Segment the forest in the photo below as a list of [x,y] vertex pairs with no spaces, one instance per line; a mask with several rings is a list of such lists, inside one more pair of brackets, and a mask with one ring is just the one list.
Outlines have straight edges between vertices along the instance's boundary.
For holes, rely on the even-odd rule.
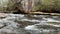
[[9,13],[42,13],[40,12],[49,13],[60,13],[60,0],[36,0],[38,1],[34,0],[0,0],[0,12]]

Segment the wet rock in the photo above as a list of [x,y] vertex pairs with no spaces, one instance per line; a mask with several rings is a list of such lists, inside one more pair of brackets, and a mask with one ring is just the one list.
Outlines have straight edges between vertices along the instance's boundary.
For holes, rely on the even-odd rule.
[[0,19],[6,18],[7,16],[8,15],[4,13],[0,13]]

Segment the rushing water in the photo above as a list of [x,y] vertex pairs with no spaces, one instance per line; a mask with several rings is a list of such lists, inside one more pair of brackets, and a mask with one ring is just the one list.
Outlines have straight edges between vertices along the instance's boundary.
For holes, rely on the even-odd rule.
[[[4,24],[6,24],[6,26],[0,29],[0,32],[4,32],[10,33],[14,32],[16,34],[60,34],[60,16],[56,16],[46,15],[29,15],[17,14],[6,14],[8,15],[4,17],[6,18],[2,18],[1,17],[0,22],[2,25],[0,25],[1,28],[3,25]],[[5,30],[6,28],[6,32]],[[18,26],[17,27],[17,25],[18,25]],[[8,32],[8,31],[9,31],[10,32]]]

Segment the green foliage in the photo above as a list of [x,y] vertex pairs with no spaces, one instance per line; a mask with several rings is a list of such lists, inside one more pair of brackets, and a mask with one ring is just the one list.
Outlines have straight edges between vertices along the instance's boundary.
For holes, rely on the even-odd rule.
[[36,6],[33,8],[35,11],[40,10],[41,6]]
[[7,4],[8,11],[9,10],[13,10],[13,7],[15,3],[11,1]]
[[42,0],[42,4],[44,5],[48,5],[52,4],[54,0]]
[[41,0],[41,2],[37,2],[37,4],[35,1],[35,5],[33,9],[36,11],[39,10],[45,10],[43,9],[47,10],[51,10],[53,7],[54,9],[55,3],[53,3],[53,0]]
[[[36,5],[34,8],[35,12],[37,10],[46,10],[50,11],[52,9],[60,10],[60,0],[41,0],[41,3]],[[41,4],[41,5],[40,6],[40,4]]]
[[7,1],[2,1],[2,3],[0,3],[1,7],[0,5],[0,11],[6,11],[8,8],[8,10],[12,10],[14,5],[14,2],[13,2],[9,0]]
[[0,11],[2,11],[6,10],[8,2],[8,0],[4,1],[6,0],[0,0]]
[[34,5],[35,4],[33,8],[34,11],[40,10],[41,8],[41,7],[40,3],[41,5],[40,0],[36,1],[38,2],[35,1]]
[[[35,0],[34,6],[33,9],[34,11],[41,10],[45,10],[43,9],[48,10],[50,10],[54,8],[54,9],[59,10],[60,10],[60,0],[40,0],[42,1],[38,0],[40,1]],[[13,9],[15,5],[15,3],[10,0],[8,1],[10,2],[6,1],[8,2],[3,2],[2,5],[0,1],[0,6],[1,4],[0,9],[1,10],[8,10],[6,9],[10,10],[14,10]],[[5,7],[6,6],[8,7]]]

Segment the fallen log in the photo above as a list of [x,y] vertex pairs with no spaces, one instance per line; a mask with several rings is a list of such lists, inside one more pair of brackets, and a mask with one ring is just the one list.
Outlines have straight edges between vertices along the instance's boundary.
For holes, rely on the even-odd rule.
[[39,15],[49,15],[56,16],[60,16],[60,14],[58,13],[50,13],[38,12],[31,12],[28,14]]

